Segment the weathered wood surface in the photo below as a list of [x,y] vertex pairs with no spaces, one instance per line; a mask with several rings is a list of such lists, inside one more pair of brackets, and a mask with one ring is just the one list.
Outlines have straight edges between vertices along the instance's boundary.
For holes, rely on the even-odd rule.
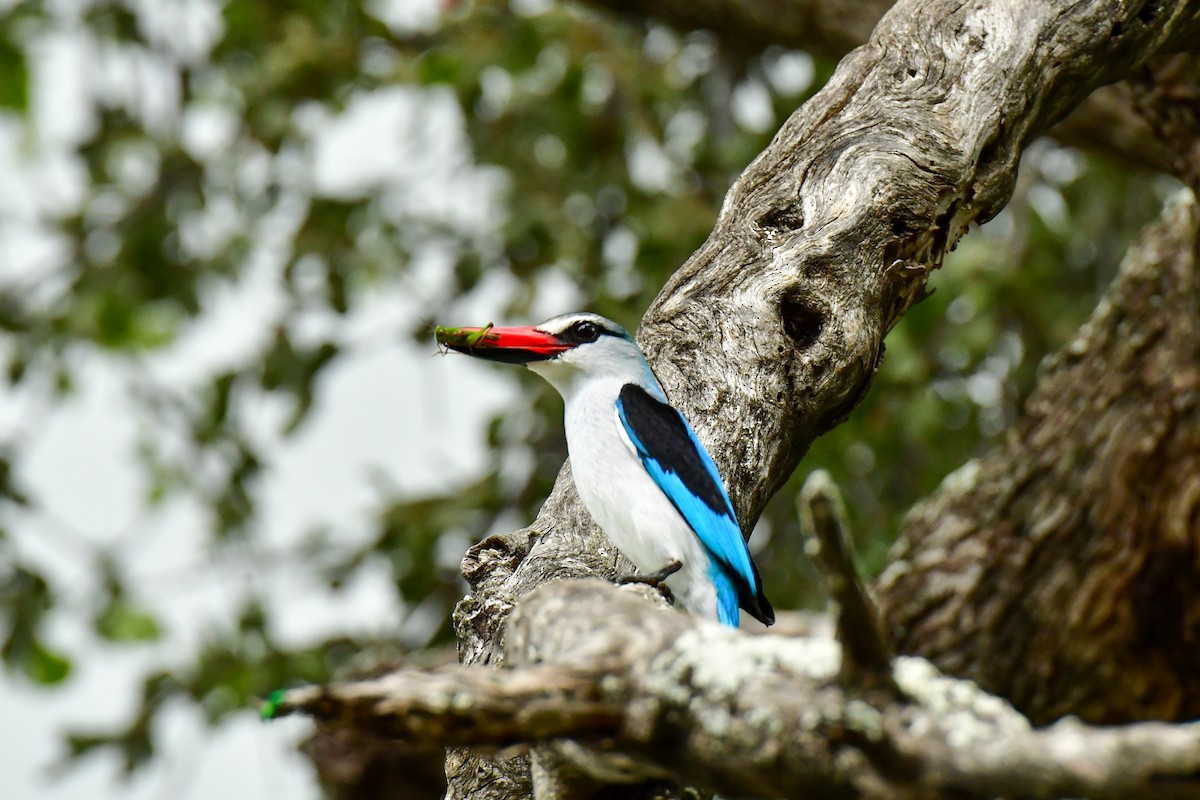
[[[1039,731],[1005,702],[973,686],[941,680],[930,665],[902,659],[889,665],[890,646],[843,550],[835,490],[816,472],[805,485],[801,505],[823,550],[817,562],[839,603],[838,638],[807,630],[755,640],[674,614],[656,614],[666,603],[646,586],[615,588],[599,582],[557,583],[523,599],[507,632],[505,668],[406,670],[373,682],[290,691],[283,707],[320,718],[326,740],[347,732],[397,754],[438,745],[536,745],[534,775],[512,754],[490,790],[552,798],[588,797],[607,781],[650,779],[656,792],[683,779],[734,794],[805,791],[809,797],[1081,796],[1114,798],[1200,796],[1194,761],[1200,757],[1200,731],[1195,724],[1099,730],[1069,720]],[[1011,443],[948,481],[940,494],[914,514],[907,537],[878,586],[900,641],[1012,699],[1038,721],[1073,712],[1098,721],[1196,718],[1197,546],[1200,542],[1200,307],[1200,210],[1184,192],[1138,240],[1101,305],[1071,344],[1049,364]],[[914,677],[959,704],[951,710],[911,682]],[[871,737],[852,726],[883,719]],[[782,749],[790,755],[783,767],[769,755]]]
[[1093,317],[1066,349],[1049,361],[1021,420],[1005,446],[949,476],[936,495],[915,509],[876,588],[901,651],[929,657],[944,670],[1004,696],[1035,721],[1048,722],[1069,713],[1096,723],[1200,719],[1200,278],[1197,243],[1200,214],[1191,198],[1179,199],[1163,221],[1150,227],[1131,251],[1116,282]]
[[[329,724],[371,729],[400,743],[461,742],[500,747],[517,741],[546,742],[568,735],[570,742],[551,743],[561,768],[618,782],[667,778],[703,786],[732,797],[903,798],[1064,798],[1195,797],[1200,791],[1200,723],[1182,726],[1146,724],[1119,729],[1097,729],[1069,721],[1038,731],[1008,705],[967,682],[947,678],[922,659],[900,658],[892,666],[897,693],[863,693],[839,679],[840,648],[834,640],[754,636],[671,611],[656,611],[625,589],[594,580],[549,583],[530,594],[513,615],[506,652],[509,669],[466,668],[437,674],[408,669],[374,682],[290,691],[281,711],[310,713]],[[600,626],[563,626],[563,619],[585,619],[598,613],[608,622]]]
[[[867,40],[876,24],[893,4],[893,0],[648,0],[583,0],[590,5],[606,9],[634,19],[651,19],[683,31],[705,29],[719,36],[722,49],[736,57],[758,53],[772,46],[798,49],[836,60]],[[1132,167],[1169,172],[1174,171],[1173,154],[1169,146],[1156,137],[1137,110],[1140,88],[1125,82],[1097,89],[1047,133],[1064,144],[1096,152]],[[1167,43],[1160,51],[1194,50],[1197,44],[1184,34]]]
[[[991,218],[1009,198],[1022,147],[1098,87],[1124,76],[1165,44],[1200,35],[1200,3],[1046,2],[1042,0],[902,0],[880,22],[869,41],[844,59],[829,84],[790,118],[770,145],[731,188],[712,236],[667,284],[643,320],[638,338],[672,399],[686,411],[720,467],[747,531],[773,492],[786,480],[815,436],[839,422],[860,401],[879,360],[884,335],[923,293],[926,277],[971,223]],[[514,602],[547,579],[616,573],[619,556],[586,518],[565,469],[537,520],[527,529],[490,538],[472,548],[462,564],[472,590],[455,612],[461,659],[468,664],[499,663],[506,617]],[[447,760],[451,797],[482,799],[517,797],[530,786],[521,758],[502,762],[457,750]]]

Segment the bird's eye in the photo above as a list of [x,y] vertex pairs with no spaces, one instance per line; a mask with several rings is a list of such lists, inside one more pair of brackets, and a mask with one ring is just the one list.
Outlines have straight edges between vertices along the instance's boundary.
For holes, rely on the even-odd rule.
[[588,321],[582,321],[573,326],[573,332],[576,339],[582,343],[595,341],[600,336],[600,329],[595,323]]

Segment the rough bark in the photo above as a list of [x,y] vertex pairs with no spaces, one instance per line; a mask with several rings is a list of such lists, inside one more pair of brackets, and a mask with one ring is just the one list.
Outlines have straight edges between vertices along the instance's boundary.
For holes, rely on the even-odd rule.
[[[704,29],[717,33],[724,47],[733,51],[757,53],[772,46],[800,49],[829,58],[839,58],[866,41],[883,14],[894,4],[891,0],[654,0],[645,3],[630,0],[582,0],[591,5],[640,19],[651,18],[682,31]],[[1064,144],[1094,151],[1136,168],[1170,172],[1174,166],[1173,152],[1153,132],[1137,109],[1141,86],[1124,83],[1097,89],[1060,123],[1049,130],[1049,134]],[[1185,36],[1169,43],[1167,49],[1195,47]]]
[[[840,422],[860,399],[880,358],[883,336],[923,293],[927,275],[972,222],[990,218],[1007,202],[1022,147],[1098,86],[1124,76],[1169,41],[1200,34],[1200,3],[1091,2],[903,0],[880,21],[869,42],[845,58],[829,83],[785,124],[775,139],[731,188],[712,236],[666,285],[644,320],[638,338],[672,399],[686,411],[720,467],[747,531],[816,435]],[[472,590],[455,611],[461,658],[467,664],[499,663],[507,613],[520,597],[550,578],[615,574],[619,555],[586,518],[566,468],[533,526],[511,534],[491,537],[470,549],[462,568]],[[457,750],[447,760],[451,797],[508,798],[530,786],[519,759],[502,762]]]
[[1130,82],[1136,93],[1135,105],[1140,115],[1144,117],[1156,140],[1163,144],[1171,159],[1171,172],[1189,185],[1193,192],[1200,196],[1200,45],[1194,52],[1156,59],[1140,71]]
[[1069,713],[1100,724],[1142,719],[1184,720],[1200,718],[1200,274],[1197,270],[1197,209],[1192,200],[1180,201],[1165,220],[1147,230],[1132,251],[1108,297],[1071,344],[1051,360],[1007,445],[948,477],[938,494],[912,512],[902,539],[876,587],[900,650],[929,658],[944,670],[1006,697],[1035,721],[1049,721]]
[[844,685],[895,689],[891,679],[894,650],[874,599],[868,593],[854,565],[852,549],[846,529],[840,494],[826,471],[819,470],[808,475],[798,505],[807,541],[805,549],[819,569],[829,598],[836,611],[836,634],[842,646],[841,679]]
[[[1072,720],[1038,731],[1008,705],[966,682],[945,678],[923,659],[901,658],[892,666],[897,693],[863,692],[839,679],[840,647],[833,640],[756,637],[672,611],[656,612],[625,590],[593,579],[549,584],[528,595],[513,615],[505,653],[509,669],[464,668],[437,674],[408,669],[375,682],[291,691],[280,711],[306,711],[330,725],[364,729],[405,744],[435,741],[504,746],[519,741],[548,743],[564,766],[619,784],[648,779],[680,780],[731,796],[860,798],[1062,798],[1194,797],[1200,790],[1200,723],[1182,726],[1139,725],[1121,729],[1093,729]],[[601,618],[605,624],[581,627],[570,620]]]
[[[401,796],[406,800],[437,800],[444,795],[446,784],[441,748],[399,743],[394,739],[377,735],[369,727],[319,726],[301,748],[312,762],[325,795],[332,800],[373,800],[387,796]],[[406,668],[431,670],[457,663],[453,648],[439,647],[422,651],[407,658],[380,665],[353,677],[360,680],[368,680]]]

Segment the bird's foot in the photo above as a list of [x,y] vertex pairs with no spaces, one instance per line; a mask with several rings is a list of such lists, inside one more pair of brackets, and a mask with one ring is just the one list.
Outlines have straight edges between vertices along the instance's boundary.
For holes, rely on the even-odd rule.
[[641,583],[657,588],[672,606],[676,600],[670,588],[665,584],[665,580],[682,568],[682,562],[672,559],[665,564],[660,570],[644,575],[630,575],[619,578],[617,583],[622,584]]

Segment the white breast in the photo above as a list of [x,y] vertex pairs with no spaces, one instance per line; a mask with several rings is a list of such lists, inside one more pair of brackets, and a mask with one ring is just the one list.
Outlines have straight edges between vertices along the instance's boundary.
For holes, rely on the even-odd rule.
[[709,575],[710,557],[687,523],[646,471],[624,431],[616,412],[616,399],[624,381],[590,381],[588,386],[571,397],[566,406],[566,436],[576,485],[581,498],[592,517],[617,548],[644,574],[656,571],[672,560],[680,561],[684,568],[666,581],[680,603],[695,615],[717,619],[716,593]]

